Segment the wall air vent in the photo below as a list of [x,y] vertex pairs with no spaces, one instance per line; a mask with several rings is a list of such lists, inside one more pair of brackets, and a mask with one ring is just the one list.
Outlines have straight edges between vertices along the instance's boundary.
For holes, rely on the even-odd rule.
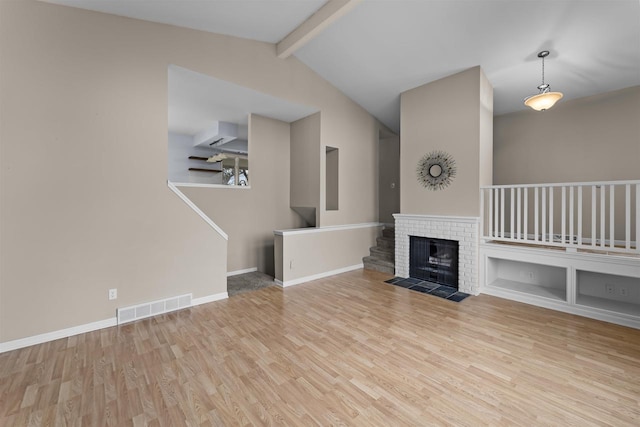
[[154,301],[117,309],[117,323],[121,324],[173,311],[185,308],[191,307],[192,303],[192,294],[187,294],[160,300]]

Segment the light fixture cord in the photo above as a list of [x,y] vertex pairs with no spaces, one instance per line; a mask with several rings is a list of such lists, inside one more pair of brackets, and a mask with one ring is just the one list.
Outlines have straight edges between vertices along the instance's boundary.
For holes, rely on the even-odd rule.
[[542,60],[542,84],[544,87],[544,66],[545,58],[543,55]]

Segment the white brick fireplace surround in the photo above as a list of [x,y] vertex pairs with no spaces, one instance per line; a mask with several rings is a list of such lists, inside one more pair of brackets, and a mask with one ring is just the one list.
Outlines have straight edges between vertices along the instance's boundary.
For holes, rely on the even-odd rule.
[[480,289],[478,277],[479,265],[479,230],[480,218],[474,217],[465,217],[443,216],[398,214],[394,214],[395,222],[395,266],[396,276],[403,277],[409,277],[409,236],[415,236],[459,241],[459,264],[458,268],[459,280],[459,291],[477,295]]

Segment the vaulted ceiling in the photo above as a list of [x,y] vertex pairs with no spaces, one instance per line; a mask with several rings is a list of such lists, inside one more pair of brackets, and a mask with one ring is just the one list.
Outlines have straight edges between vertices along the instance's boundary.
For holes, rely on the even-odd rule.
[[[566,100],[619,89],[640,84],[640,0],[364,0],[337,18],[294,52],[295,56],[395,131],[399,130],[399,95],[404,91],[477,65],[481,66],[494,87],[494,114],[502,114],[524,109],[523,98],[537,92],[541,79],[541,64],[536,54],[543,49],[552,52],[545,62],[545,80],[553,90],[563,91]],[[324,0],[174,0],[152,1],[130,0],[47,0],[56,3],[141,19],[274,43],[279,42],[326,4]]]

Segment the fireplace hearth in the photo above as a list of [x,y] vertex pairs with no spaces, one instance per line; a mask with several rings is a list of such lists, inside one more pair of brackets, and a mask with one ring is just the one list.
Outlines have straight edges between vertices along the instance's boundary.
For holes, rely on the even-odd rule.
[[410,240],[409,257],[409,277],[443,285],[458,289],[458,241],[418,236],[409,236]]

